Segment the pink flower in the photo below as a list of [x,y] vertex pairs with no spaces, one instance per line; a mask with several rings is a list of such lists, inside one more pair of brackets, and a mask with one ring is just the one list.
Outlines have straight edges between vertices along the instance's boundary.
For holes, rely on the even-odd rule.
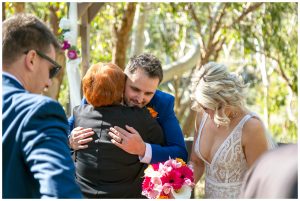
[[70,48],[71,46],[69,42],[67,41],[63,41],[62,48],[62,50],[65,50]]
[[162,177],[161,179],[163,183],[170,183],[172,187],[176,190],[181,188],[184,182],[183,178],[180,176],[182,176],[181,172],[177,169],[174,169],[167,174],[167,175]]
[[184,178],[190,179],[191,181],[195,180],[193,178],[193,173],[191,169],[187,166],[183,166],[179,168],[180,174],[181,172],[181,177]]
[[73,60],[77,58],[77,54],[76,50],[68,50],[67,55],[69,59]]
[[191,190],[194,186],[193,172],[187,164],[181,159],[170,159],[162,163],[154,164],[150,165],[145,171],[144,182],[143,180],[142,189],[143,189],[142,194],[151,199],[174,198],[174,196],[181,198],[189,198]]
[[145,179],[144,179],[142,184],[142,188],[147,190],[153,188],[153,184],[149,181],[151,181],[151,178],[149,177],[145,177]]
[[152,164],[152,166],[155,172],[156,171],[159,169],[159,164]]

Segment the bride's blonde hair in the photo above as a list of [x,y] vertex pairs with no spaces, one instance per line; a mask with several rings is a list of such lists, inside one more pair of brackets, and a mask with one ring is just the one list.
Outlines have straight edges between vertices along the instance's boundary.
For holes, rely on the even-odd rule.
[[201,104],[202,106],[215,111],[214,122],[218,125],[229,126],[230,120],[225,113],[225,108],[229,107],[238,108],[244,108],[246,96],[245,93],[245,89],[248,85],[244,83],[241,77],[233,73],[230,73],[225,65],[212,62],[210,62],[200,68],[195,74],[192,79],[192,83],[191,87],[192,93],[191,97],[192,103],[192,110],[198,111],[202,109]]

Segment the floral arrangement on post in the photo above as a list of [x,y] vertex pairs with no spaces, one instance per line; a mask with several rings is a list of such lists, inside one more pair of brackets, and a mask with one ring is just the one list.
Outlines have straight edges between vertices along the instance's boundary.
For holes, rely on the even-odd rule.
[[80,53],[79,49],[74,45],[70,45],[72,44],[69,42],[74,41],[74,36],[73,36],[70,30],[71,24],[68,18],[62,18],[60,21],[59,26],[62,30],[60,37],[59,35],[59,40],[62,45],[62,50],[66,51],[67,49],[67,56],[70,60],[74,60],[78,58]]
[[159,163],[150,165],[148,167],[145,171],[144,180],[142,184],[142,194],[148,198],[153,199],[171,199],[175,198],[182,199],[187,199],[191,197],[192,188],[194,187],[193,171],[192,168],[187,165],[183,160],[178,158],[174,159],[170,159],[163,163]]

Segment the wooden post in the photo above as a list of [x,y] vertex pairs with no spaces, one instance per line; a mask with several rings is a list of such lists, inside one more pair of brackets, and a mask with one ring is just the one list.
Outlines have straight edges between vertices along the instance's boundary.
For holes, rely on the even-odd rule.
[[81,45],[82,63],[81,76],[83,77],[86,73],[89,67],[90,49],[89,38],[90,30],[90,26],[88,22],[88,13],[84,13],[81,18],[80,34],[81,38]]
[[81,73],[82,78],[86,73],[89,67],[90,49],[90,43],[89,45],[90,37],[89,38],[90,30],[90,24],[98,12],[100,8],[105,4],[103,3],[79,3],[78,6],[78,19],[82,19],[81,20],[80,30],[81,44],[82,66]]

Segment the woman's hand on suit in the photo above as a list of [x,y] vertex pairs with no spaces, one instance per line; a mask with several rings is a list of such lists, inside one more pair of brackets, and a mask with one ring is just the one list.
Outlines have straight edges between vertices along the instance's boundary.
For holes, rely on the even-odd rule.
[[91,136],[95,134],[95,132],[91,129],[93,128],[89,128],[77,127],[73,129],[69,137],[69,143],[70,147],[74,150],[84,149],[88,147],[87,143],[93,140],[93,138],[89,136]]

